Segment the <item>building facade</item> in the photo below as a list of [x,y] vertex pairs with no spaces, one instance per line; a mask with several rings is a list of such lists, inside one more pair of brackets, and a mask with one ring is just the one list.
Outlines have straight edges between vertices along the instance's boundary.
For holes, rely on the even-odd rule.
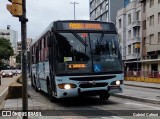
[[137,62],[139,62],[141,58],[140,53],[141,55],[141,48],[140,48],[142,32],[141,34],[141,5],[139,2],[139,0],[132,0],[128,5],[117,12],[116,23],[117,30],[119,34],[120,41],[120,45],[122,56],[122,58],[125,64],[126,68],[125,70],[140,70],[141,66],[141,64]]
[[140,0],[142,4],[142,28],[143,26],[142,33],[142,61],[141,59],[142,66],[142,70],[145,71],[160,71],[160,0]]
[[[27,42],[26,47],[27,51],[30,51],[30,47],[32,43],[33,39],[29,38],[27,38]],[[18,41],[17,44],[17,54],[20,54],[22,50],[22,46],[21,41]]]
[[[0,29],[0,37],[3,37],[10,40],[12,46],[14,51],[14,54],[17,54],[17,46],[18,36],[18,32],[10,29],[10,27],[8,24],[7,29]],[[16,63],[16,59],[15,56],[11,56],[9,61],[8,62],[9,65],[15,67]]]
[[124,4],[124,0],[90,0],[90,20],[94,20],[103,21],[107,22],[110,21],[115,23],[116,21],[116,15],[118,10],[122,8],[123,8]]

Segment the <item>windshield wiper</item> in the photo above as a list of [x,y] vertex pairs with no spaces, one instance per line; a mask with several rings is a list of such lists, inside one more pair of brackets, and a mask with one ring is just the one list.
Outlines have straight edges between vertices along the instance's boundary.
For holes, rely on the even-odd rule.
[[88,45],[78,34],[73,31],[71,31],[74,36],[85,46],[89,46]]

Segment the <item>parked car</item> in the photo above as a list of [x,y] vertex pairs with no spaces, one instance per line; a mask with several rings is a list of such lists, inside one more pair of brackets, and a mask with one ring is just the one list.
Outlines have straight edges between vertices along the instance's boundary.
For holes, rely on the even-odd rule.
[[18,73],[17,70],[11,70],[13,74],[13,75],[17,76]]
[[2,73],[2,78],[7,77],[13,77],[13,74],[11,70],[3,70]]

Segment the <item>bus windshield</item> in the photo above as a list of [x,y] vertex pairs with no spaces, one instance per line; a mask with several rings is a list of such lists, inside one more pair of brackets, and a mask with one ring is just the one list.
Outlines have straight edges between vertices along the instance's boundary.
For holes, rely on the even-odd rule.
[[56,71],[58,74],[81,73],[102,73],[118,71],[122,71],[121,57],[119,52],[118,39],[117,34],[113,34],[103,33],[102,32],[98,33],[89,33],[65,32],[58,32],[54,35],[56,36],[57,46],[57,56]]

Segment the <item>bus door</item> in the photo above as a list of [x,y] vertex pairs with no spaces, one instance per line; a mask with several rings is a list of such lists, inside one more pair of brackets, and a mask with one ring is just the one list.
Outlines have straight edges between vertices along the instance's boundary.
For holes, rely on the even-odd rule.
[[49,45],[49,64],[50,74],[52,89],[53,93],[56,97],[57,93],[55,79],[55,38],[53,34],[53,33],[48,37]]

